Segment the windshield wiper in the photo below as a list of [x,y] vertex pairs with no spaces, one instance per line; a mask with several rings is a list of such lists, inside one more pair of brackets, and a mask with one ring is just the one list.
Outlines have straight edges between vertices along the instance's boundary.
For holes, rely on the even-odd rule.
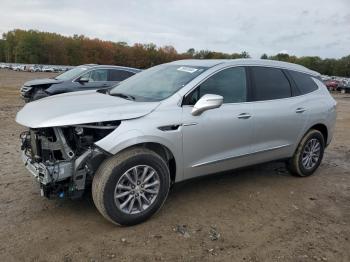
[[108,93],[112,96],[115,96],[123,98],[129,100],[135,100],[136,98],[134,96],[122,93],[115,93],[111,94],[110,92]]

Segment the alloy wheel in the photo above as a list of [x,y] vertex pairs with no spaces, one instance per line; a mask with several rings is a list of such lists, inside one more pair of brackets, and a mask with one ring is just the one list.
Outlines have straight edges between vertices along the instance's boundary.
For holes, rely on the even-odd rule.
[[311,138],[306,144],[303,151],[302,156],[302,164],[305,169],[310,169],[314,168],[318,161],[320,157],[321,149],[321,144],[319,140],[315,138]]
[[133,167],[128,170],[121,176],[116,185],[114,192],[114,197],[115,203],[118,209],[123,212],[127,214],[137,214],[142,212],[146,210],[150,207],[157,197],[159,191],[160,183],[160,179],[158,173],[151,166],[145,165],[139,165]]

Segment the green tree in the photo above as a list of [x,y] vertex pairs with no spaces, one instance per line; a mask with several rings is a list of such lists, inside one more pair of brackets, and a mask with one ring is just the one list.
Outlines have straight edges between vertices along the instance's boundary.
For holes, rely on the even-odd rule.
[[5,40],[0,40],[0,60],[1,62],[5,62],[6,61],[5,52]]
[[248,52],[244,51],[241,53],[241,58],[250,58],[250,56]]
[[[193,48],[188,49],[185,53],[178,53],[173,46],[157,47],[154,43],[142,44],[140,43],[130,46],[125,42],[114,42],[88,38],[83,35],[74,35],[70,37],[48,32],[42,32],[34,30],[26,30],[14,29],[3,34],[0,40],[0,61],[12,63],[20,62],[25,63],[52,64],[62,64],[77,65],[89,63],[108,64],[112,64],[142,68],[146,68],[163,63],[181,59],[195,58],[196,59],[225,59],[250,58],[249,52],[245,51],[239,53],[235,52],[230,54],[208,50],[201,50],[197,51]],[[262,59],[270,59],[300,64],[306,67],[319,72],[322,74],[344,76],[350,77],[350,55],[337,59],[322,59],[316,56],[310,56],[298,57],[288,54],[281,53],[267,57],[266,53],[261,56]]]
[[191,57],[195,57],[194,56],[196,52],[194,48],[189,48],[186,53],[187,54]]

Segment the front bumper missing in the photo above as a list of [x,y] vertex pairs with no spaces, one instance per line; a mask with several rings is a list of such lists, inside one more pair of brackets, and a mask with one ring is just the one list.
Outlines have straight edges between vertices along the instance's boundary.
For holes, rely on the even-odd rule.
[[27,169],[39,183],[41,188],[41,195],[50,198],[53,196],[57,196],[61,198],[67,196],[73,199],[81,197],[88,183],[90,183],[92,177],[100,164],[107,156],[107,154],[96,148],[91,148],[77,158],[69,161],[62,161],[50,164],[46,164],[41,162],[34,162],[31,157],[25,154],[25,151],[22,151],[22,159]]
[[[55,196],[63,197],[68,196],[72,198],[79,197],[84,191],[86,186],[91,183],[93,175],[102,161],[107,157],[107,153],[95,146],[91,146],[78,156],[70,148],[63,133],[62,129],[58,128],[53,128],[54,136],[48,130],[39,132],[32,131],[24,132],[20,136],[22,143],[21,147],[22,153],[21,157],[27,169],[35,179],[39,182],[41,189],[43,195],[48,197]],[[56,160],[55,155],[56,153],[59,159]]]
[[20,93],[22,98],[26,101],[29,99],[28,95],[31,91],[34,88],[31,86],[22,86],[20,89]]
[[59,162],[55,164],[50,165],[46,165],[43,163],[38,162],[34,162],[30,157],[26,155],[24,151],[22,153],[22,159],[27,169],[35,178],[38,182],[44,185],[47,185],[54,182],[58,182],[67,179],[73,175],[73,162]]

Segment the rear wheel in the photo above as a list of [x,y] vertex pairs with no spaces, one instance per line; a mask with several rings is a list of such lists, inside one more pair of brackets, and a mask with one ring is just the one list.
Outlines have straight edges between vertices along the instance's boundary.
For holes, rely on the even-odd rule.
[[92,187],[92,194],[95,205],[101,214],[111,222],[122,225],[134,225],[145,221],[161,208],[168,194],[170,185],[170,177],[168,167],[164,160],[154,152],[148,149],[142,148],[135,148],[123,152],[104,161],[97,171],[94,177]]
[[323,157],[325,144],[323,135],[319,130],[311,129],[303,138],[299,144],[293,156],[287,163],[287,167],[290,172],[294,175],[303,177],[312,175],[321,163]]

